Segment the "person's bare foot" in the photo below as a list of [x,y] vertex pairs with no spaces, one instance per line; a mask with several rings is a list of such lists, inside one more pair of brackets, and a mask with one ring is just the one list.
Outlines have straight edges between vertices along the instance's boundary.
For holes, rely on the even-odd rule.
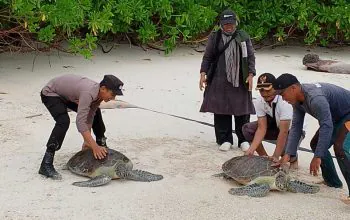
[[340,200],[344,203],[348,205],[350,205],[350,196],[344,196],[346,195],[342,196]]
[[316,183],[318,184],[322,184],[328,187],[333,187],[339,189],[343,189],[343,185],[337,186],[331,186],[328,184],[323,180],[320,181]]
[[321,184],[327,186],[326,182],[323,180],[319,182],[316,184]]
[[298,168],[298,160],[294,160],[296,161],[290,162],[290,167],[288,167],[292,170],[297,170]]

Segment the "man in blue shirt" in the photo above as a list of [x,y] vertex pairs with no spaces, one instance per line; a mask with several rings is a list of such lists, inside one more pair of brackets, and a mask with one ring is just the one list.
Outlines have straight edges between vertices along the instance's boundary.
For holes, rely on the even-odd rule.
[[292,124],[286,146],[286,155],[281,159],[280,163],[287,163],[290,159],[290,155],[295,155],[302,131],[305,114],[309,114],[318,120],[320,127],[317,131],[310,144],[315,156],[310,163],[310,173],[316,176],[321,166],[322,173],[325,183],[329,186],[338,188],[343,186],[338,176],[331,156],[328,149],[334,144],[334,150],[339,166],[348,186],[349,192],[350,190],[350,96],[350,91],[332,84],[325,83],[305,84],[300,84],[295,76],[286,73],[278,77],[273,85],[274,88],[282,97],[285,100],[293,106],[293,117]]

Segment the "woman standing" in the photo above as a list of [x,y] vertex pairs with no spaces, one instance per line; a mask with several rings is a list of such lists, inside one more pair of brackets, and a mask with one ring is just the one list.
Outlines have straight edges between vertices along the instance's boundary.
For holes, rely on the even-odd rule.
[[[204,97],[200,112],[209,112],[214,113],[214,123],[216,139],[217,144],[220,145],[219,149],[225,151],[229,150],[232,146],[237,146],[244,150],[249,149],[249,144],[245,139],[242,132],[242,126],[250,120],[250,114],[255,114],[255,110],[252,101],[251,89],[253,84],[252,79],[256,74],[254,49],[249,36],[246,32],[236,29],[238,23],[237,18],[234,12],[230,10],[224,10],[220,16],[220,29],[209,36],[207,47],[202,60],[199,86],[201,91],[205,87]],[[235,132],[238,138],[238,143],[233,142],[232,127],[232,115],[234,116],[235,122]]]

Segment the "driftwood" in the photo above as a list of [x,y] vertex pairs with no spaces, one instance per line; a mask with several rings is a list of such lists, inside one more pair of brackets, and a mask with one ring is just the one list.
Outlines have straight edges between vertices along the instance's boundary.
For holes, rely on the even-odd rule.
[[303,64],[307,69],[307,70],[311,70],[319,72],[325,72],[343,74],[350,74],[350,63],[346,63],[341,61],[330,60],[326,60],[320,59],[318,55],[310,53],[311,54],[306,54],[303,58],[302,62]]

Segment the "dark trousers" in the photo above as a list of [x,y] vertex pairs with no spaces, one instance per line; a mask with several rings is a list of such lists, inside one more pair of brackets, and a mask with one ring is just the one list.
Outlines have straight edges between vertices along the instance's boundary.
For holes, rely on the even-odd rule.
[[[220,145],[224,143],[225,142],[233,143],[232,126],[232,115],[228,115],[214,114],[214,124],[216,139],[216,143]],[[246,141],[243,134],[242,129],[243,125],[249,122],[250,118],[250,115],[244,115],[242,116],[234,116],[235,124],[235,132],[238,138],[238,144],[240,147],[240,144]]]
[[[252,122],[250,122],[245,124],[242,129],[243,134],[246,140],[251,143],[253,140],[256,132],[258,128],[258,122],[256,121]],[[273,141],[277,140],[279,134],[279,130],[278,128],[274,129],[276,128],[270,129],[272,128],[267,127],[266,133],[264,139],[265,140],[273,140]]]
[[[52,152],[56,151],[60,149],[70,124],[70,120],[67,109],[68,108],[76,112],[77,112],[78,104],[71,102],[66,102],[59,97],[53,97],[45,96],[41,94],[41,99],[43,103],[46,107],[55,121],[55,125],[52,131],[46,146],[48,151]],[[104,137],[105,130],[105,126],[102,117],[101,110],[97,109],[95,116],[93,120],[92,129],[96,137],[96,139]]]
[[[258,122],[256,121],[252,122],[250,122],[245,124],[242,129],[245,139],[250,143],[253,141],[255,134],[258,128]],[[267,126],[267,128],[266,133],[264,137],[264,141],[274,144],[276,144],[280,130],[278,128],[274,127],[270,128],[272,127]],[[302,135],[298,144],[298,149],[302,141],[305,137],[305,131],[303,131]],[[297,159],[297,155],[291,155],[291,161],[293,161]],[[282,153],[282,157],[283,156],[285,152],[285,148]]]
[[[342,124],[338,131],[334,140],[334,149],[338,164],[346,182],[348,187],[349,195],[350,197],[350,156],[349,158],[350,152],[350,124],[350,120],[346,122],[348,126],[344,124]],[[345,151],[346,149],[347,153]]]
[[[343,175],[346,181],[348,186],[349,194],[350,196],[350,158],[347,157],[344,151],[345,145],[345,140],[348,135],[349,137],[349,131],[342,122],[337,130],[336,128],[333,134],[332,142],[329,147],[334,146],[334,150],[338,164]],[[342,187],[342,183],[337,174],[334,163],[329,150],[327,150],[324,157],[321,160],[321,169],[323,178],[325,182],[328,186],[337,188]],[[310,143],[312,150],[315,151],[317,144],[319,133],[319,129],[315,134]]]

